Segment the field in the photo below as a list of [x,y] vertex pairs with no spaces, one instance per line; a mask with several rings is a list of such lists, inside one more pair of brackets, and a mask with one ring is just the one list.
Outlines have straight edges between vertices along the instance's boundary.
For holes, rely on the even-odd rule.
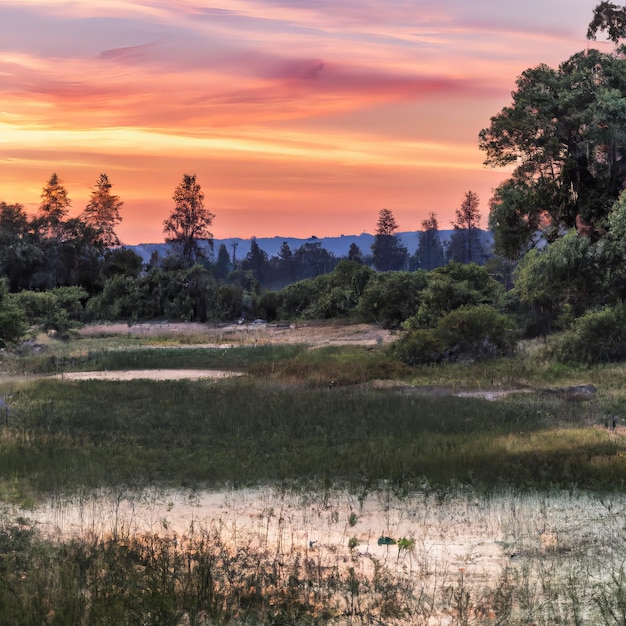
[[514,360],[408,370],[392,358],[393,334],[375,327],[315,324],[292,327],[152,325],[88,328],[67,343],[41,336],[19,356],[3,355],[0,394],[8,404],[0,447],[1,494],[4,508],[0,546],[0,602],[12,623],[107,624],[621,624],[626,623],[626,575],[623,564],[626,533],[624,427],[609,428],[611,417],[624,411],[623,367],[617,366],[573,371],[540,358],[537,346],[529,345]]

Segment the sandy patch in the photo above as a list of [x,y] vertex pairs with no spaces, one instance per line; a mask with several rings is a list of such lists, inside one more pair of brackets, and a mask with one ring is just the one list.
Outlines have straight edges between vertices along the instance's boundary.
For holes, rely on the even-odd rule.
[[208,378],[212,379],[229,377],[242,375],[241,372],[218,370],[182,369],[146,369],[142,370],[104,371],[78,372],[71,372],[55,375],[53,378],[73,381],[78,380],[105,380],[124,381],[140,379],[159,380],[180,380],[187,379],[196,380]]

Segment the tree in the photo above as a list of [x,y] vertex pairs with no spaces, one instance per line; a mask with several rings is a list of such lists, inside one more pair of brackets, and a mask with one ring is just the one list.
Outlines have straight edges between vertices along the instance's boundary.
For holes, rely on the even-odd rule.
[[478,228],[481,217],[479,210],[479,199],[478,195],[470,190],[466,193],[463,201],[460,207],[456,211],[456,220],[453,224],[454,232],[449,245],[448,258],[460,262],[465,263],[478,262],[483,260],[484,254],[481,254],[480,237],[480,233]]
[[296,277],[301,280],[305,278],[314,277],[332,271],[337,263],[336,257],[323,248],[321,241],[315,241],[305,243],[298,248],[294,254],[294,258],[296,269]]
[[401,245],[399,238],[394,234],[398,227],[394,217],[391,211],[387,209],[380,209],[374,243],[371,247],[373,255],[375,268],[380,271],[399,270],[403,268],[407,254],[407,249]]
[[94,186],[90,200],[80,217],[83,221],[97,232],[95,243],[102,248],[110,248],[120,245],[120,241],[114,230],[116,226],[122,220],[119,211],[123,204],[118,196],[111,194],[112,185],[107,176],[103,172]]
[[439,234],[438,223],[435,213],[431,212],[428,218],[421,222],[422,230],[419,234],[419,242],[416,254],[419,268],[429,270],[439,267],[445,264],[445,257],[443,248]]
[[416,314],[420,302],[421,294],[427,283],[428,272],[421,270],[413,272],[398,271],[400,272],[378,273],[369,279],[359,300],[358,311],[362,319],[380,324],[387,328],[397,328],[406,320]]
[[595,7],[592,20],[589,25],[586,38],[595,40],[597,35],[598,31],[605,31],[611,41],[617,44],[620,39],[626,37],[626,7],[620,7],[612,2],[604,1]]
[[485,268],[474,263],[466,264],[451,261],[446,265],[425,273],[427,277],[427,283],[422,292],[418,310],[415,316],[409,321],[412,328],[433,328],[442,316],[464,305],[498,304],[503,293],[503,287],[491,277]]
[[28,251],[33,245],[28,241],[29,227],[28,217],[21,204],[8,204],[0,201],[0,274],[8,278],[10,291],[17,291],[23,284],[24,278],[32,274],[30,263],[25,262],[29,256]]
[[206,257],[198,242],[205,239],[212,250],[213,244],[213,236],[209,229],[215,216],[209,210],[204,207],[204,197],[195,175],[184,174],[182,181],[176,188],[172,197],[175,203],[175,207],[168,218],[164,222],[164,232],[166,236],[166,242],[172,244],[176,254],[180,256],[185,267],[191,267],[196,261]]
[[363,255],[358,245],[354,242],[350,244],[348,255],[348,260],[355,261],[361,263],[363,262]]
[[253,274],[255,278],[259,283],[263,282],[268,264],[268,256],[266,252],[261,249],[255,237],[251,238],[251,247],[242,264],[244,270],[250,270]]
[[71,203],[67,191],[58,177],[56,173],[53,173],[48,182],[44,187],[41,195],[42,201],[39,208],[39,215],[44,232],[49,236],[59,236],[63,220],[68,214]]
[[595,247],[587,237],[581,237],[573,228],[568,234],[543,249],[532,249],[520,261],[515,271],[514,292],[530,314],[528,332],[542,334],[551,332],[554,323],[564,312],[569,311],[575,316],[579,316],[592,305],[601,287],[598,277],[601,273]]
[[278,277],[283,279],[286,283],[293,282],[296,278],[296,268],[294,256],[287,241],[283,241],[278,254],[277,267],[276,273]]
[[[486,154],[485,164],[496,167],[515,166],[511,178],[501,186],[497,205],[499,215],[492,223],[509,229],[509,234],[495,236],[511,259],[530,246],[535,224],[539,225],[549,242],[575,227],[595,241],[603,236],[607,215],[626,182],[626,101],[622,94],[626,93],[626,59],[590,49],[574,55],[555,70],[544,64],[524,71],[517,81],[512,103],[491,119],[491,125],[479,133],[479,146]],[[515,234],[509,228],[518,218],[523,228]]]
[[233,268],[227,248],[225,244],[221,243],[218,250],[217,260],[214,266],[214,275],[218,281],[224,281],[229,273]]
[[7,280],[4,278],[0,278],[0,347],[5,347],[7,343],[16,341],[25,333],[26,329],[23,313],[9,298]]
[[537,200],[531,186],[526,183],[509,178],[494,190],[494,194],[490,200],[489,227],[494,236],[494,245],[497,252],[507,259],[517,262],[536,242],[536,235],[540,228],[541,222],[541,215],[534,210]]

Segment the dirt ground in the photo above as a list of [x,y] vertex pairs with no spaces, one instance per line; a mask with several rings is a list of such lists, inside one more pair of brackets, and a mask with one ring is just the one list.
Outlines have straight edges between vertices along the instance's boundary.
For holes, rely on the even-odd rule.
[[334,345],[378,345],[391,342],[397,337],[394,333],[374,324],[344,324],[315,322],[291,324],[238,324],[218,325],[177,322],[154,322],[135,324],[98,324],[88,325],[81,329],[80,334],[86,336],[126,335],[154,340],[160,338],[164,340],[180,337],[191,340],[199,345],[300,343],[313,346]]

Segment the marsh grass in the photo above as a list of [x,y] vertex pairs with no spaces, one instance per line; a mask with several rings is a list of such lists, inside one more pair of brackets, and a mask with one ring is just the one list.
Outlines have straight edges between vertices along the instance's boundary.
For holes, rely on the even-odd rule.
[[612,489],[626,481],[624,439],[597,425],[603,420],[592,402],[571,402],[553,395],[503,399],[497,402],[366,386],[329,387],[297,387],[267,378],[254,377],[215,381],[67,381],[44,379],[13,386],[8,395],[13,413],[0,434],[0,474],[19,480],[39,492],[126,483],[132,484],[203,485],[313,482],[373,483],[386,478],[400,486],[417,484],[424,479],[439,486],[461,481],[482,488],[509,484],[524,487],[580,486]]

